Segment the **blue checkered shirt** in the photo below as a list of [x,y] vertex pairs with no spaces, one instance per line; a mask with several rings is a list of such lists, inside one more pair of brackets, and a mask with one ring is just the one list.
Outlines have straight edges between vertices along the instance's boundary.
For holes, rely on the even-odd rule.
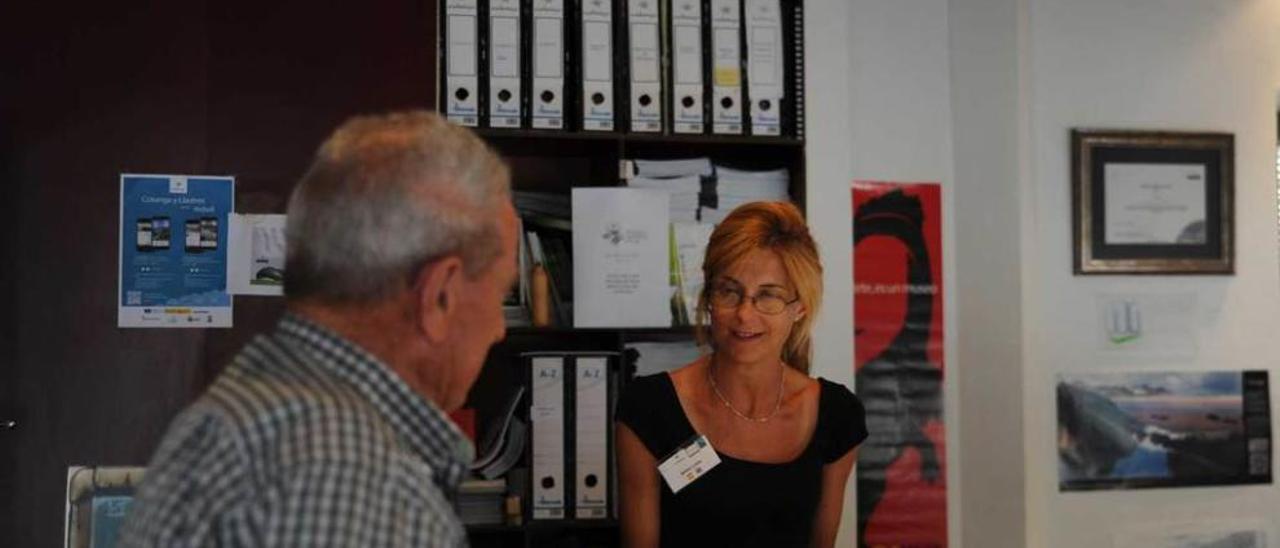
[[203,396],[174,420],[154,456],[121,533],[120,546],[467,546],[466,532],[450,501],[472,458],[474,448],[442,411],[414,391],[376,358],[337,335],[299,317],[286,314],[272,334],[260,336],[246,346]]

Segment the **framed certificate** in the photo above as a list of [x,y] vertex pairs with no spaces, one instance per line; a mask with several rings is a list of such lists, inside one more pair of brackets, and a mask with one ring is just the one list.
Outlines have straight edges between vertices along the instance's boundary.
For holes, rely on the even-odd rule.
[[1092,130],[1072,130],[1072,188],[1074,255],[1073,261],[1075,274],[1232,274],[1234,270],[1233,237],[1233,135],[1220,133],[1192,133]]

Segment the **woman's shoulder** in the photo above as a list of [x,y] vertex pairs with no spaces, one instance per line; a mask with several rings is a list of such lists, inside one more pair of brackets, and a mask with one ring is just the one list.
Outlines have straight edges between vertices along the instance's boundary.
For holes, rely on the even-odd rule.
[[832,381],[822,377],[816,378],[820,386],[821,394],[825,409],[840,412],[845,412],[851,409],[861,416],[864,412],[861,400],[853,390],[843,383]]
[[869,437],[866,425],[865,410],[861,401],[856,394],[843,384],[820,378],[818,378],[822,390],[820,406],[821,421],[825,431],[823,436],[827,442],[824,457],[829,462],[834,460]]

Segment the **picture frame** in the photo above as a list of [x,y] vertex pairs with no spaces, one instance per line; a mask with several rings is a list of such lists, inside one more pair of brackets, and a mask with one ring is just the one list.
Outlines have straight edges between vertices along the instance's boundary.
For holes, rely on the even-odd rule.
[[1074,273],[1078,275],[1135,274],[1187,274],[1226,275],[1234,274],[1234,135],[1226,133],[1075,129],[1071,130]]

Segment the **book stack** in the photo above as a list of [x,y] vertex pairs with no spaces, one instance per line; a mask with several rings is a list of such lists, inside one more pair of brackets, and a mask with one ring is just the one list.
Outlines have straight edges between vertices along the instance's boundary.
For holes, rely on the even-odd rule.
[[484,525],[504,523],[505,519],[504,505],[507,494],[508,483],[506,478],[487,479],[469,478],[461,483],[458,490],[457,505],[459,516],[465,525]]

